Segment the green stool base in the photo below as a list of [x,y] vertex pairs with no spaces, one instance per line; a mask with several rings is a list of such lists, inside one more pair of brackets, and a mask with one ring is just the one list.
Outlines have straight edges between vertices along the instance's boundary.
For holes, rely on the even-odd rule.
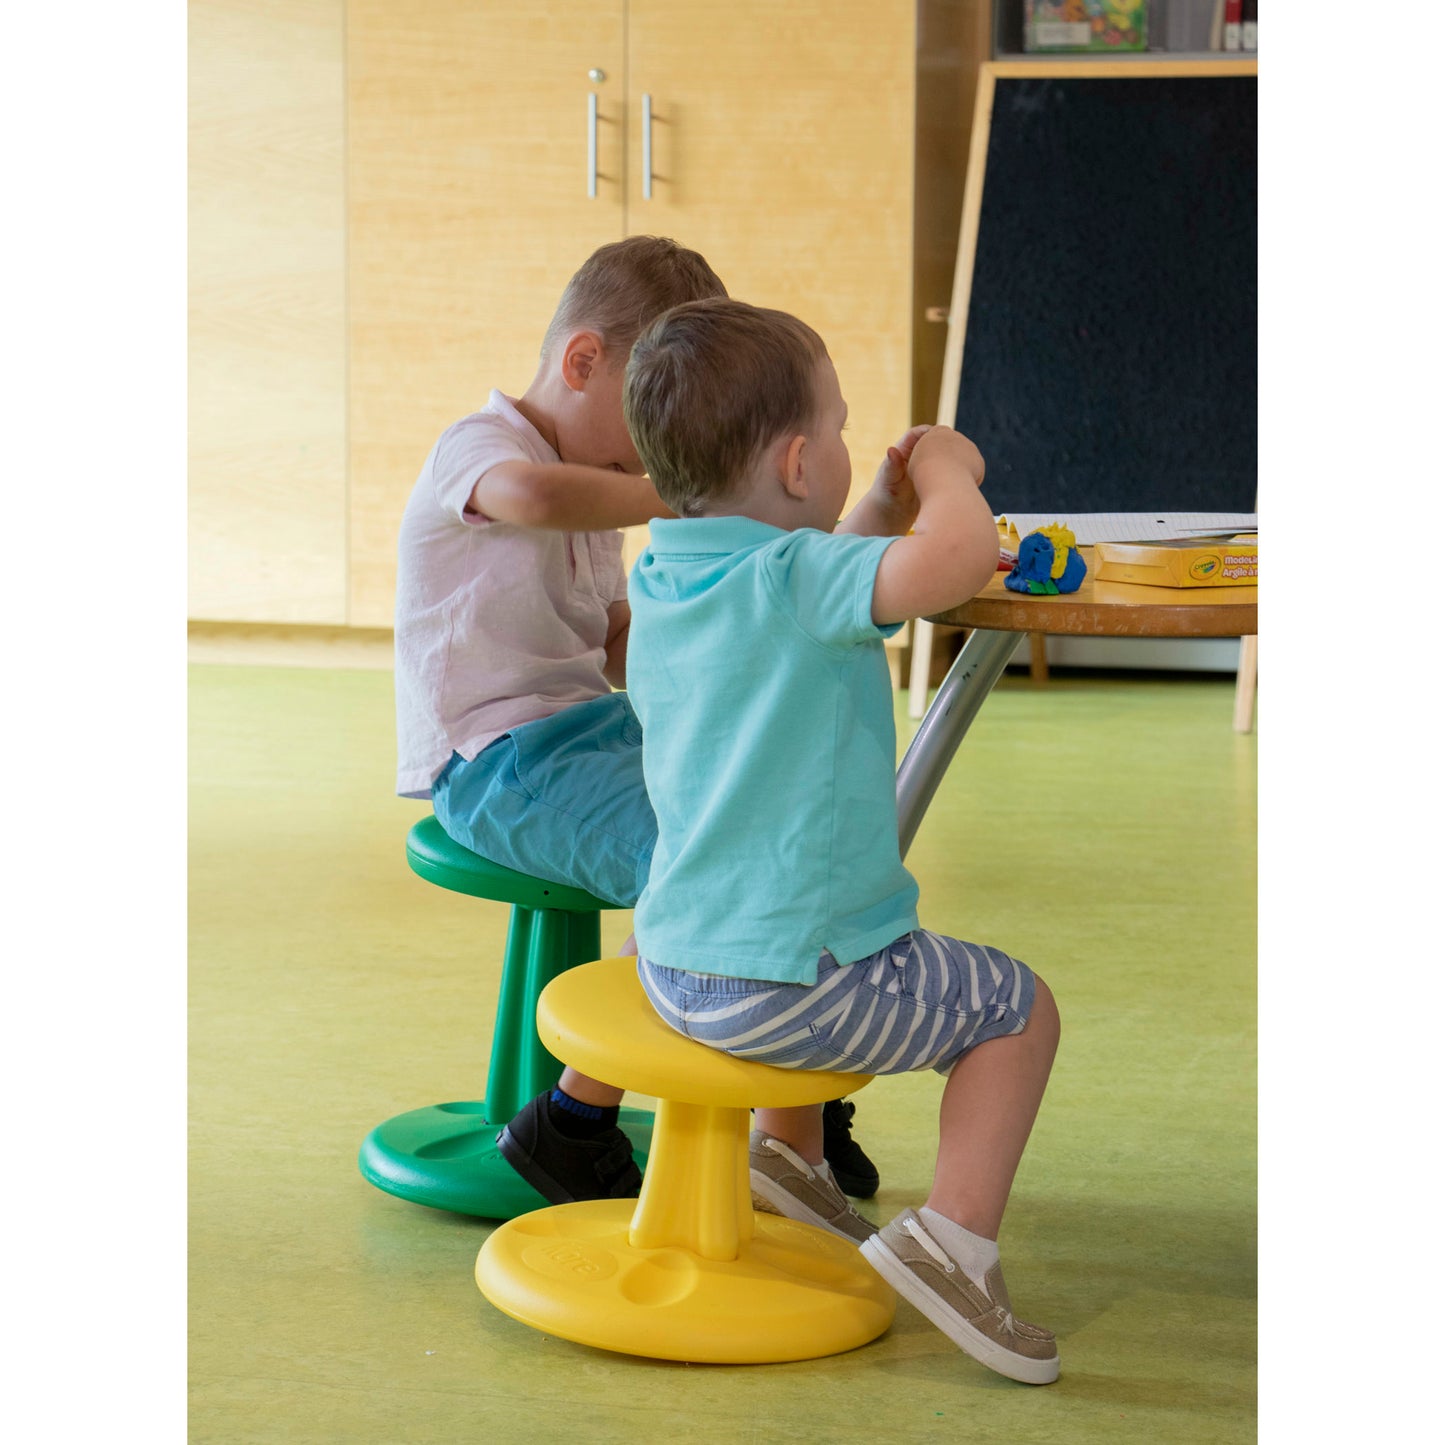
[[[535,1024],[537,999],[548,982],[571,967],[596,959],[600,951],[600,912],[615,906],[582,890],[518,873],[468,850],[450,838],[433,815],[416,823],[406,842],[407,864],[423,879],[448,890],[512,905],[484,1101],[440,1103],[399,1114],[372,1129],[361,1146],[357,1165],[371,1185],[410,1202],[484,1218],[505,1220],[545,1207],[548,1202],[517,1174],[496,1151],[495,1135],[532,1097],[557,1085],[563,1066],[539,1041]],[[622,1109],[619,1122],[632,1141],[639,1169],[645,1168],[654,1116],[646,1110]]]
[[[445,1103],[408,1111],[376,1126],[364,1140],[358,1160],[362,1176],[373,1186],[410,1202],[482,1218],[506,1220],[549,1206],[547,1200],[526,1183],[497,1152],[495,1138],[506,1121],[487,1122],[483,1101]],[[649,1110],[623,1108],[618,1122],[632,1141],[635,1162],[644,1171],[655,1117]]]

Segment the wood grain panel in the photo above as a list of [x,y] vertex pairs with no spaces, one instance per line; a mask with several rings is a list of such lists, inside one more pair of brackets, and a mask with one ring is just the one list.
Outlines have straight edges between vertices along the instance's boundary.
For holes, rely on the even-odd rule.
[[991,56],[991,7],[979,0],[921,0],[918,6],[917,97],[915,120],[913,421],[933,423],[937,418],[947,338],[947,313],[950,306],[979,66]]
[[197,618],[335,624],[345,620],[345,257],[343,187],[343,0],[194,0],[189,7],[189,328],[190,614]]
[[[408,494],[434,440],[449,423],[482,405],[493,386],[515,396],[533,380],[541,338],[566,280],[596,246],[622,237],[624,9],[620,0],[593,5],[537,0],[521,6],[496,0],[353,0],[348,9],[348,209],[350,232],[350,622],[386,626],[392,621],[397,530]],[[588,91],[599,94],[599,195],[586,196]],[[587,78],[593,66],[606,72],[600,83]]]
[[[706,255],[735,297],[791,311],[820,331],[835,363],[849,407],[855,495],[870,483],[877,462],[910,422],[915,36],[913,0],[825,0],[779,5],[769,0],[742,0],[722,7],[708,0],[629,0],[630,95],[654,97],[654,197],[642,199],[640,159],[627,193],[627,231],[670,234]],[[640,104],[631,122],[632,154],[640,148]]]

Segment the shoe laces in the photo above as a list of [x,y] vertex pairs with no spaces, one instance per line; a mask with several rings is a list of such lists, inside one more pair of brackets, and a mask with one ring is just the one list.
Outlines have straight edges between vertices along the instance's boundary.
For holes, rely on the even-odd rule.
[[766,1137],[763,1141],[765,1147],[784,1157],[808,1178],[816,1178],[817,1171],[797,1154],[793,1149],[781,1141],[771,1137]]
[[918,1221],[912,1218],[903,1220],[903,1228],[944,1268],[946,1273],[951,1274],[957,1270],[957,1264],[932,1238]]
[[[902,1227],[934,1258],[947,1274],[953,1274],[960,1267],[927,1232],[921,1223],[914,1218],[902,1220]],[[1015,1323],[1011,1311],[1003,1305],[995,1303],[990,1298],[994,1313],[1003,1329],[1012,1337],[1015,1333]]]

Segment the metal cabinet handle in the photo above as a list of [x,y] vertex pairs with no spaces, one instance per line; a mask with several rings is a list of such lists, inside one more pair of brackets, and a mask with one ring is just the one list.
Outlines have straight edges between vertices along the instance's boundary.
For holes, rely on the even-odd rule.
[[642,191],[643,199],[648,200],[652,199],[653,166],[652,151],[652,135],[653,129],[652,98],[649,92],[642,95]]
[[587,194],[589,198],[596,198],[598,173],[597,164],[597,136],[598,110],[596,93],[588,93],[587,147]]

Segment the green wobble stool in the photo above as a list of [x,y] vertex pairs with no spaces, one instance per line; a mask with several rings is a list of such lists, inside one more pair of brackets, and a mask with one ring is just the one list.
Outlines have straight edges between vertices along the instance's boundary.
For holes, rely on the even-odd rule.
[[[410,867],[423,879],[453,891],[512,905],[484,1100],[441,1103],[400,1114],[374,1127],[362,1144],[358,1162],[363,1177],[379,1189],[414,1203],[484,1218],[506,1220],[547,1206],[548,1201],[527,1184],[496,1151],[495,1136],[527,1101],[558,1083],[563,1064],[540,1043],[535,1024],[537,999],[550,980],[578,964],[596,959],[600,952],[600,910],[616,907],[582,890],[528,876],[492,862],[450,839],[433,815],[411,828],[405,849]],[[632,1141],[639,1169],[644,1168],[654,1116],[647,1111],[624,1107],[619,1122]]]

